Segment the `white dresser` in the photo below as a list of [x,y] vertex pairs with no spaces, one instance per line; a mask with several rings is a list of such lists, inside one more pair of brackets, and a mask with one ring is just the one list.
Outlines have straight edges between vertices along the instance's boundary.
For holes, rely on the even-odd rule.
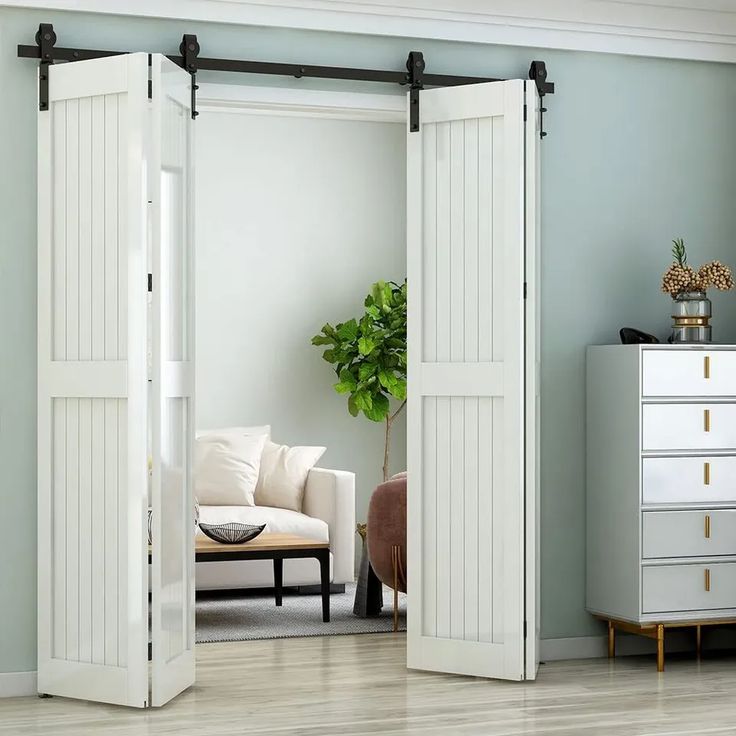
[[587,610],[609,621],[609,655],[613,654],[615,628],[639,632],[660,640],[658,664],[663,668],[664,629],[671,625],[700,624],[736,618],[736,346],[613,345],[588,347],[587,359]]

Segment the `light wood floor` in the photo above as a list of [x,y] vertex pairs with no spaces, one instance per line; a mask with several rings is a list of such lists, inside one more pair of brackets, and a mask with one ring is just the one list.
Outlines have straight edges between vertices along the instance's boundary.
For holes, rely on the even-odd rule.
[[0,733],[22,736],[144,736],[151,734],[186,736],[262,735],[337,736],[417,734],[482,734],[486,736],[537,734],[602,736],[736,734],[736,657],[708,657],[699,664],[690,657],[668,657],[668,671],[658,676],[651,656],[544,664],[535,683],[515,684],[407,671],[404,666],[404,635],[382,634],[198,645],[198,684],[163,709],[143,711],[60,699],[19,698],[0,700]]

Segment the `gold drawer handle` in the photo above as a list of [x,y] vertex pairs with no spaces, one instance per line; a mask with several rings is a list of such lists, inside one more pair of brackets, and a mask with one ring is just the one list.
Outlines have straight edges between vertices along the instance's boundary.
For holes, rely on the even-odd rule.
[[711,481],[710,462],[706,461],[704,464],[704,485],[710,485]]
[[710,379],[710,356],[706,355],[704,358],[704,378],[706,379]]
[[710,540],[711,536],[711,518],[709,514],[705,514],[705,538]]
[[707,567],[705,570],[705,590],[706,592],[710,592],[710,571]]
[[710,432],[711,426],[711,422],[710,409],[704,409],[704,432]]

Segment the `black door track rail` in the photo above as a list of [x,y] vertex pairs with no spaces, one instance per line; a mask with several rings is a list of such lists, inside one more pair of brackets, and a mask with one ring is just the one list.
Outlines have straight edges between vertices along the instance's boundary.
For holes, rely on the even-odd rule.
[[[420,127],[420,91],[426,87],[441,87],[500,81],[496,78],[462,76],[425,73],[425,62],[422,52],[412,50],[407,57],[406,71],[395,71],[308,65],[199,57],[200,47],[195,34],[184,34],[179,49],[181,55],[167,55],[170,60],[184,69],[191,75],[192,117],[196,119],[196,92],[198,88],[196,80],[198,71],[215,71],[287,76],[298,78],[316,78],[400,84],[409,87],[410,107],[409,131],[416,132]],[[36,45],[19,45],[17,52],[19,58],[39,59],[39,110],[49,110],[48,66],[58,61],[68,62],[113,56],[129,53],[122,51],[75,49],[56,46],[57,37],[51,24],[40,24],[36,37]],[[531,61],[528,78],[534,82],[541,98],[554,93],[554,83],[547,81],[547,71],[544,61]],[[540,137],[546,136],[543,126],[543,114],[547,108],[540,106]]]

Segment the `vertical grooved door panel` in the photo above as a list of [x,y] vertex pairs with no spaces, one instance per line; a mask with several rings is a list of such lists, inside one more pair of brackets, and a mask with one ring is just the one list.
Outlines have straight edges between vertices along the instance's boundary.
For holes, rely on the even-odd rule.
[[523,82],[517,81],[424,91],[420,95],[421,132],[408,134],[409,432],[409,584],[408,661],[409,667],[520,680],[525,676],[524,648],[525,532],[524,505],[524,161]]
[[151,310],[151,393],[152,479],[151,490],[153,543],[151,564],[152,674],[151,699],[154,706],[163,705],[194,682],[194,507],[191,471],[193,434],[193,380],[192,195],[191,159],[193,134],[190,103],[190,75],[164,57],[155,54],[152,58],[152,98],[153,120],[150,175],[153,288]]
[[45,693],[143,707],[148,701],[146,552],[143,538],[147,483],[145,398],[145,241],[138,237],[145,214],[143,141],[147,122],[145,113],[148,66],[145,53],[55,66],[49,70],[50,110],[39,113],[38,396],[39,541],[38,688]]

